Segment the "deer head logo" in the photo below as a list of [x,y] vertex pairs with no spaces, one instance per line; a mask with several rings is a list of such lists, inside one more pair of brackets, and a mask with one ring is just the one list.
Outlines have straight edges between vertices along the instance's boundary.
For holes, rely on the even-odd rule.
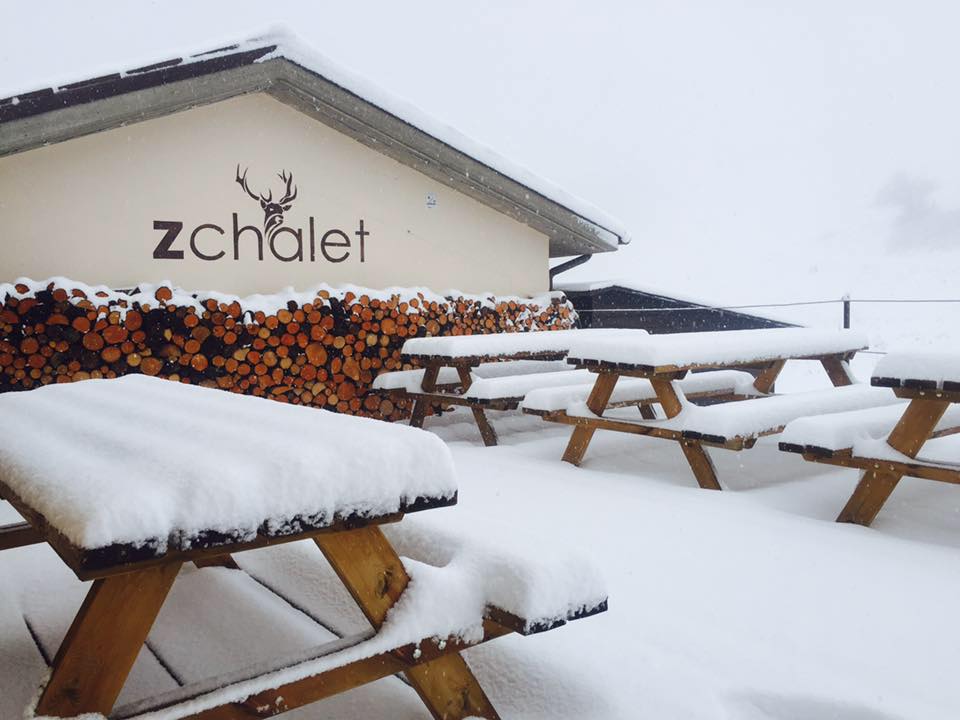
[[246,180],[247,168],[241,176],[239,163],[236,173],[236,181],[252,199],[259,202],[261,208],[264,212],[264,232],[267,238],[272,240],[273,236],[283,224],[284,220],[283,214],[291,208],[293,200],[297,197],[297,189],[293,182],[292,173],[288,174],[284,169],[278,176],[285,184],[285,191],[281,199],[273,201],[272,190],[268,190],[266,195],[253,193]]

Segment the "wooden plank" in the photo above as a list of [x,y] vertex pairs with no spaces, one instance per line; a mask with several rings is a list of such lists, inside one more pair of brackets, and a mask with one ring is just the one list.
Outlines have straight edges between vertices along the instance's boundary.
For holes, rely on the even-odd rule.
[[954,466],[923,461],[913,462],[893,461],[888,459],[836,454],[832,456],[826,456],[814,453],[803,452],[803,458],[808,461],[866,471],[882,469],[890,473],[953,484],[960,484],[960,465]]
[[[367,618],[376,629],[381,626],[389,609],[397,600],[410,581],[399,558],[379,528],[370,527],[316,538],[316,542]],[[458,720],[472,716],[495,720],[499,717],[469,668],[459,655],[450,655],[458,660],[440,659],[409,668],[405,674],[435,718],[447,720]]]
[[960,401],[960,391],[952,390],[920,388],[921,387],[901,387],[899,388],[894,388],[894,393],[897,397],[905,399],[920,399],[943,400],[956,403]]
[[[602,415],[615,388],[619,375],[614,372],[601,372],[597,376],[594,386],[589,395],[586,403],[591,412],[597,415]],[[595,431],[595,428],[585,424],[581,424],[574,428],[562,458],[565,461],[578,466],[582,461]]]
[[44,542],[43,536],[26,522],[0,526],[0,551]]
[[753,384],[754,388],[759,392],[765,394],[773,392],[776,381],[783,369],[786,363],[786,359],[780,359],[768,364],[759,374],[756,378]]
[[208,557],[199,558],[193,561],[194,565],[198,568],[213,567],[222,567],[236,570],[240,569],[238,565],[231,554],[221,554]]
[[652,405],[648,404],[643,404],[639,406],[640,415],[642,419],[649,420],[653,420],[657,419],[656,413]]
[[[278,715],[332,696],[373,681],[402,672],[407,672],[421,665],[441,661],[446,657],[459,657],[458,652],[479,643],[467,643],[450,637],[440,645],[432,639],[425,639],[416,645],[410,645],[351,662],[314,675],[253,694],[241,702],[228,704],[182,716],[183,720],[250,720]],[[147,708],[153,711],[160,709],[176,712],[179,705],[184,705],[201,696],[188,687],[169,695],[177,700],[176,705],[159,697],[156,702],[149,700],[120,709],[116,720],[124,720]],[[478,642],[486,642],[511,632],[511,630],[487,619],[483,624],[483,638]],[[451,713],[450,718],[461,717]]]
[[821,363],[830,380],[835,387],[840,387],[852,385],[856,381],[850,370],[848,362],[842,356],[833,355],[821,359]]
[[[867,470],[863,473],[853,493],[838,517],[836,522],[846,522],[869,526],[873,521],[902,477],[902,473],[881,467]],[[913,399],[909,404],[900,420],[891,432],[887,442],[894,449],[913,459],[934,430],[950,403],[944,400]]]
[[109,714],[181,566],[178,561],[166,565],[95,581],[64,639],[54,660],[52,674],[37,705],[37,714],[68,717],[85,713]]
[[472,414],[481,434],[484,444],[488,447],[498,445],[498,438],[495,430],[486,416],[482,407],[471,407]]

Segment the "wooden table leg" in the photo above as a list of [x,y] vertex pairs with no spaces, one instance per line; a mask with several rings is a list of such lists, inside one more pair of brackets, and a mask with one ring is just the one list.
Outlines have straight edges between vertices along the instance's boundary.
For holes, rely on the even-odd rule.
[[[435,391],[440,368],[437,363],[431,363],[426,367],[423,379],[421,383],[422,392],[431,393]],[[429,402],[426,399],[421,397],[415,401],[410,420],[410,425],[422,429]]]
[[182,564],[175,563],[95,580],[62,643],[54,660],[52,674],[37,705],[37,715],[70,717],[86,713],[109,715],[153,623]]
[[498,445],[498,438],[495,430],[486,416],[483,408],[477,407],[471,407],[472,413],[486,447]]
[[[587,401],[587,407],[596,415],[601,415],[606,408],[619,376],[616,372],[599,372]],[[593,428],[578,425],[574,427],[562,460],[578,466],[582,461],[595,431]]]
[[[912,400],[888,438],[887,443],[896,450],[912,458],[916,456],[923,445],[932,433],[949,405],[949,401],[923,398]],[[903,474],[878,468],[863,472],[854,492],[837,518],[837,522],[845,522],[869,526],[873,521],[895,488]]]
[[841,387],[851,385],[856,381],[849,367],[848,361],[836,355],[822,358],[821,363],[832,383],[836,387]]
[[722,489],[719,482],[714,465],[706,450],[699,441],[691,440],[683,440],[680,444],[683,452],[700,487],[704,489],[718,490]]
[[[315,541],[372,625],[377,629],[382,625],[389,609],[397,600],[410,580],[399,558],[378,526],[369,526],[360,529],[317,536]],[[452,654],[410,668],[404,673],[436,720],[461,720],[470,716],[499,720],[498,715],[470,669],[459,654]]]
[[[705,489],[722,490],[713,464],[706,450],[699,441],[684,439],[679,442],[683,452],[700,487]],[[682,411],[683,405],[680,395],[672,380],[661,378],[652,378],[651,383],[659,401],[669,419],[674,417]],[[775,379],[775,374],[770,379],[771,384]]]
[[771,363],[760,372],[753,384],[755,390],[765,394],[773,392],[776,381],[786,364],[786,360],[782,359]]

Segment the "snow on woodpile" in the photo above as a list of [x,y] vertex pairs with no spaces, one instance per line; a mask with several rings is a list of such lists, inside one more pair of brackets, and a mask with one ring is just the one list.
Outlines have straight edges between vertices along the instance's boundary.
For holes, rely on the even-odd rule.
[[266,402],[257,399],[138,376],[109,381],[89,381],[41,388],[33,392],[0,394],[0,474],[11,489],[77,546],[93,549],[115,544],[155,544],[162,553],[169,538],[182,537],[180,545],[210,530],[238,539],[250,539],[260,528],[273,535],[298,531],[299,524],[324,525],[339,515],[379,515],[394,512],[419,498],[450,499],[457,493],[453,467],[446,444],[430,434],[408,427]]
[[401,359],[401,347],[408,338],[431,335],[498,333],[572,328],[577,316],[572,307],[559,292],[527,298],[453,294],[447,298],[422,288],[391,288],[386,290],[320,285],[305,291],[285,290],[277,294],[240,297],[213,292],[189,292],[166,283],[119,291],[59,278],[38,282],[24,278],[0,287],[0,391],[28,389],[50,383],[139,373],[353,414],[396,420],[407,417],[407,401],[369,392],[371,383],[380,372],[412,368]]
[[599,341],[607,337],[611,342],[631,336],[646,337],[647,333],[643,330],[605,329],[572,329],[563,331],[487,335],[455,336],[415,338],[404,343],[402,353],[407,356],[461,358],[520,354],[565,353],[581,337],[584,342]]
[[865,334],[849,330],[827,330],[804,328],[774,328],[673,334],[667,335],[595,337],[587,335],[577,336],[570,344],[568,359],[647,366],[681,366],[760,362],[783,357],[797,358],[855,351],[868,347],[868,340]]
[[898,352],[885,355],[878,362],[873,373],[874,378],[897,380],[917,380],[935,384],[939,388],[943,388],[944,383],[960,383],[960,354],[945,352]]

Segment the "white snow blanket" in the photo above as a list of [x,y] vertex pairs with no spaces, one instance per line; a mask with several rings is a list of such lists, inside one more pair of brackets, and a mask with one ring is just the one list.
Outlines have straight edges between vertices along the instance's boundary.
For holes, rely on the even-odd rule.
[[[900,402],[889,389],[858,384],[850,386],[771,396],[701,407],[685,401],[681,412],[673,418],[656,421],[643,421],[639,423],[682,432],[729,439],[736,437],[747,438],[760,436],[785,425],[796,418],[885,405]],[[596,417],[584,403],[567,408],[568,415],[580,417]],[[636,421],[635,414],[622,419],[615,410],[603,414],[606,418]]]
[[[570,372],[570,366],[564,361],[515,360],[517,361],[484,363],[471,369],[472,382],[482,379],[519,375],[540,374],[555,372]],[[425,370],[420,369],[385,372],[375,378],[371,387],[375,390],[404,390],[411,393],[422,392],[422,383]],[[439,369],[437,385],[460,383],[456,368],[444,366]]]
[[589,382],[595,375],[586,370],[568,370],[561,372],[552,372],[477,379],[463,395],[472,400],[493,400],[503,398],[523,398],[526,394],[539,388],[554,388]]
[[427,357],[434,356],[450,358],[507,356],[525,353],[567,352],[573,343],[580,339],[608,339],[615,343],[618,338],[647,337],[647,332],[643,330],[619,329],[572,329],[567,330],[496,333],[477,335],[441,336],[408,339],[403,345],[402,355],[414,357]]
[[[719,370],[691,374],[678,382],[679,389],[686,394],[691,394],[727,389],[738,395],[751,395],[756,394],[753,384],[754,378],[749,372],[734,370]],[[542,388],[529,392],[521,404],[522,409],[538,412],[554,412],[566,410],[571,406],[585,403],[593,387],[597,374],[589,373],[594,382],[558,387]],[[610,398],[610,404],[630,402],[657,402],[657,397],[649,380],[644,378],[620,377]]]
[[[788,424],[781,437],[781,443],[807,447],[815,447],[835,451],[852,448],[855,455],[887,458],[893,450],[884,442],[902,416],[908,403],[901,401],[888,406],[857,411],[835,413],[818,417],[806,417],[795,420]],[[951,405],[936,426],[937,431],[960,426],[960,405]],[[877,451],[882,451],[882,455],[876,455]],[[877,445],[879,441],[885,449]]]
[[776,328],[658,335],[626,335],[609,337],[585,335],[575,337],[570,342],[568,362],[593,361],[651,367],[664,366],[730,365],[770,361],[783,358],[799,358],[856,351],[869,347],[866,334],[847,330],[828,330],[805,328]]
[[[392,390],[403,390],[410,393],[417,393],[422,392],[422,384],[426,369],[413,369],[388,372],[382,373],[375,378],[371,386],[373,390],[387,391]],[[438,374],[436,384],[440,385],[460,383],[460,379],[456,367],[442,367]]]
[[911,352],[907,353],[891,353],[881,358],[877,364],[873,373],[873,378],[883,378],[901,380],[916,380],[936,383],[936,388],[943,388],[943,383],[960,383],[960,354],[944,352]]
[[77,546],[92,549],[118,543],[155,544],[162,553],[169,538],[178,537],[183,544],[204,531],[218,531],[239,539],[251,538],[261,528],[272,535],[295,531],[299,521],[320,526],[340,515],[380,515],[394,512],[418,498],[451,498],[457,492],[454,471],[448,447],[434,435],[412,428],[136,375],[114,380],[95,380],[48,386],[27,392],[0,394],[0,476],[11,489]]

